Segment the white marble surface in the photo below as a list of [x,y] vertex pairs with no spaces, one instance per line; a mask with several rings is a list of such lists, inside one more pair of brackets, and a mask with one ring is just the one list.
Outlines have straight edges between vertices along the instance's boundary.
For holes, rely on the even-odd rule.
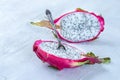
[[[0,0],[0,80],[120,80],[120,75],[119,77],[120,68],[119,70],[120,64],[119,60],[120,54],[120,41],[119,43],[120,35],[119,37],[120,29],[120,0]],[[89,11],[92,11],[97,13],[101,13],[105,19],[106,24],[105,26],[105,30],[100,36],[100,38],[92,42],[87,43],[73,44],[69,44],[74,46],[80,48],[82,48],[87,51],[92,51],[98,55],[102,57],[108,56],[111,57],[112,61],[110,64],[92,65],[88,66],[84,66],[72,69],[65,69],[61,71],[54,70],[50,68],[47,67],[47,64],[43,64],[37,57],[32,50],[32,46],[35,40],[39,39],[48,40],[55,40],[51,32],[51,30],[43,28],[36,27],[29,24],[29,22],[35,20],[39,20],[44,14],[45,8],[49,9],[53,12],[54,18],[57,17],[63,13],[74,10],[74,9],[78,7],[80,7]]]

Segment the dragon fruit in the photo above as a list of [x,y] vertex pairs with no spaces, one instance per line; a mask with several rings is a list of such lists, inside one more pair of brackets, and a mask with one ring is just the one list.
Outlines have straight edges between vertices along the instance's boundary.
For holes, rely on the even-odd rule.
[[[75,11],[67,13],[54,20],[54,23],[57,25],[55,26],[61,30],[58,30],[57,32],[60,38],[64,40],[69,42],[74,43],[89,41],[95,40],[100,34],[104,29],[104,18],[101,16],[99,16],[94,13],[89,12],[81,9],[79,8],[78,7]],[[47,22],[49,21],[43,21],[44,25],[40,23],[43,23],[41,22],[32,23],[34,22],[31,23],[35,25],[45,26],[49,26],[50,29],[51,28],[52,30],[52,27],[50,27],[51,26],[50,23]],[[47,25],[48,23],[50,25]]]
[[35,42],[33,46],[33,50],[36,54],[43,62],[47,62],[48,63],[52,66],[60,70],[64,68],[71,68],[80,66],[85,64],[89,64],[102,63],[108,63],[110,62],[110,58],[109,57],[103,58],[98,58],[98,56],[95,56],[92,52],[85,54],[85,52],[69,45],[66,44],[62,44],[65,46],[66,50],[61,49],[57,49],[58,46],[58,42],[52,41],[46,41],[39,40],[35,41]]
[[68,41],[69,42],[81,42],[90,41],[96,39],[104,29],[104,20],[102,16],[99,16],[93,13],[91,13],[87,11],[80,9],[76,9],[76,11],[70,12],[66,14],[63,15],[57,19],[56,19],[53,21],[57,24],[58,22],[61,28],[60,29],[60,33],[58,33],[60,37],[64,40]]

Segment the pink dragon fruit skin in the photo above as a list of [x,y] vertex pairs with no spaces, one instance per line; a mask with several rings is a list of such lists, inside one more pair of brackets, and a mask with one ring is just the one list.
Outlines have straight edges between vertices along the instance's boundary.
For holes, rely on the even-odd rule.
[[[73,43],[85,42],[95,40],[100,34],[100,33],[104,31],[104,26],[105,22],[104,24],[104,18],[101,16],[96,15],[95,13],[91,13],[87,11],[80,9],[76,9],[75,11],[67,13],[54,20],[54,23],[59,24],[64,17],[70,14],[79,13],[83,12],[86,13],[90,14],[97,18],[99,22],[100,26],[99,32],[93,37],[92,38],[83,40],[75,41],[67,39],[60,33],[58,32],[59,37],[64,40],[68,42]],[[60,25],[61,25],[61,24],[60,23]],[[61,31],[60,30],[60,32],[61,32]]]
[[[51,43],[55,41],[46,41],[39,40],[35,41],[35,42],[33,46],[33,51],[35,52],[39,59],[40,59],[44,62],[46,62],[50,64],[51,66],[55,67],[60,70],[64,68],[70,68],[80,66],[86,64],[90,64],[99,63],[103,62],[103,59],[99,59],[96,57],[85,57],[78,59],[75,60],[71,59],[63,58],[50,54],[41,48],[40,45],[44,42],[51,42]],[[71,45],[70,47],[72,47]]]

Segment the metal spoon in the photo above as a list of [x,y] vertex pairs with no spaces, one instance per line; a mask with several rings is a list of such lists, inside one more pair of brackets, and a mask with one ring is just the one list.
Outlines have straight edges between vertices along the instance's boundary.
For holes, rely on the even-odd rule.
[[61,40],[58,35],[57,32],[55,25],[53,20],[52,15],[50,11],[50,10],[47,9],[46,12],[45,12],[53,28],[53,32],[56,36],[59,44],[58,43],[58,48],[56,49],[64,48],[62,49],[66,50],[64,46],[61,42]]

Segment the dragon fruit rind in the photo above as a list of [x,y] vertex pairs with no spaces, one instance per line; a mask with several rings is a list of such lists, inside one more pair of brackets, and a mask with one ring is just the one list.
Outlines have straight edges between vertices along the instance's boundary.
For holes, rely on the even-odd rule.
[[50,64],[52,66],[60,70],[64,68],[70,68],[80,66],[86,64],[102,63],[110,62],[110,58],[100,58],[96,57],[93,53],[89,53],[85,54],[83,51],[79,50],[78,49],[73,47],[66,44],[64,44],[64,45],[66,49],[66,51],[62,49],[57,49],[57,47],[58,43],[54,41],[46,41],[38,40],[34,43],[33,48],[33,50],[39,58],[40,59],[44,62],[46,62]]

